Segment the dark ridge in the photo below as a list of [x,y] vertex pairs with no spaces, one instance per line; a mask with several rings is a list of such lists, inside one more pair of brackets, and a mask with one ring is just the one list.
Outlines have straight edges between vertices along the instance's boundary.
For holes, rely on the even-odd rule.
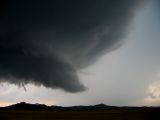
[[153,108],[154,110],[156,109],[160,110],[160,107],[134,107],[125,106],[123,107],[111,106],[103,104],[92,105],[86,106],[73,106],[69,107],[55,106],[48,106],[44,104],[37,104],[39,103],[33,104],[23,102],[15,104],[5,107],[0,107],[0,110],[27,110],[31,111],[29,110],[33,111],[31,110],[36,111],[60,111],[58,110],[62,111],[61,110],[65,111],[76,110],[100,110],[113,109],[117,109],[117,110],[121,109],[132,110],[136,109],[137,111],[137,109],[140,110],[149,110]]
[[105,109],[115,107],[113,106],[109,106],[104,104],[100,104],[87,106],[73,106],[69,107],[55,106],[48,106],[44,104],[37,104],[39,103],[33,104],[23,102],[15,104],[8,106],[4,107],[0,107],[0,109],[7,110],[34,110],[38,111],[45,110],[88,110]]
[[102,103],[102,104],[93,105],[95,106],[93,107],[99,108],[112,107],[114,106],[109,106]]
[[15,104],[5,107],[1,107],[1,109],[14,110],[47,110],[49,107],[43,104],[37,104],[39,103],[35,104],[31,104],[23,102]]

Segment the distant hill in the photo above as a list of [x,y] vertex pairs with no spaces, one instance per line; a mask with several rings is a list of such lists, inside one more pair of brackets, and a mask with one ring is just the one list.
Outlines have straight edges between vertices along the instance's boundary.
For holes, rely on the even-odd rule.
[[87,106],[73,106],[69,107],[53,106],[49,106],[42,104],[31,104],[23,102],[5,107],[1,107],[0,110],[0,120],[46,120],[93,120],[140,120],[160,120],[160,115],[159,117],[160,111],[160,107],[121,107],[109,106],[104,104],[100,104]]
[[160,107],[144,107],[146,106],[142,107],[130,107],[124,106],[126,107],[121,107],[111,106],[103,104],[92,105],[86,106],[72,106],[68,107],[56,106],[48,106],[44,104],[33,104],[22,102],[20,103],[15,104],[5,107],[0,107],[0,110],[27,110],[31,111],[29,110],[38,111],[68,111],[72,110],[75,111],[79,110],[77,111],[88,110],[99,110],[114,109],[121,110],[119,109],[123,110],[121,109],[125,110],[123,109],[130,110],[143,110],[145,109],[146,110],[154,108],[153,109],[157,108],[155,109],[160,109]]
[[15,104],[5,107],[1,107],[0,109],[4,109],[15,110],[39,110],[40,108],[40,110],[44,109],[44,110],[49,108],[49,107],[43,104],[31,104],[23,102]]
[[1,109],[6,110],[34,110],[38,111],[45,110],[43,111],[48,110],[94,110],[101,109],[114,108],[114,106],[109,106],[104,104],[100,104],[87,106],[73,106],[69,107],[53,106],[48,106],[44,104],[40,104],[36,103],[38,104],[33,104],[22,102],[20,103],[15,104],[5,107],[1,107],[0,109],[3,110]]

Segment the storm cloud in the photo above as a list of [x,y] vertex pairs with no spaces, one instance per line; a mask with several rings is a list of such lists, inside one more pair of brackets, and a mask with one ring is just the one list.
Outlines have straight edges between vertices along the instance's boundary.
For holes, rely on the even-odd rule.
[[56,89],[62,89],[68,92],[77,92],[84,91],[86,88],[79,80],[77,76],[77,71],[86,67],[92,64],[101,56],[117,48],[122,44],[123,40],[127,33],[128,25],[133,18],[135,12],[141,1],[142,0],[2,0],[0,4],[0,82],[7,82],[19,85],[24,85],[30,83]]

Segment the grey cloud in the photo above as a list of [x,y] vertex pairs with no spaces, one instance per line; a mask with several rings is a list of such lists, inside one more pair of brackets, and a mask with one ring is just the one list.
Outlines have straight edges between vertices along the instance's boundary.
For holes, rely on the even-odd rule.
[[2,82],[8,82],[16,84],[22,84],[33,83],[37,85],[43,85],[50,88],[59,88],[69,92],[79,92],[85,90],[86,88],[79,80],[77,76],[77,70],[81,69],[93,63],[102,55],[117,48],[121,43],[126,33],[127,27],[131,20],[138,5],[140,4],[141,0],[92,0],[22,0],[7,0],[1,1],[0,8],[1,13],[0,16],[0,65],[0,77]]

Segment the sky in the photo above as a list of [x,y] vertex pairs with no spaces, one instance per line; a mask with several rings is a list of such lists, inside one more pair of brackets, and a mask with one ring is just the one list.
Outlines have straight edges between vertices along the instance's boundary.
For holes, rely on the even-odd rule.
[[19,0],[3,2],[2,13],[0,19],[0,35],[1,39],[0,50],[0,106],[4,106],[24,101],[31,103],[40,103],[50,105],[60,105],[64,106],[83,105],[89,105],[103,103],[108,105],[125,106],[160,106],[160,100],[160,46],[159,34],[160,28],[159,4],[158,0],[151,0],[145,1],[137,0],[133,1],[125,0],[120,1],[108,0],[77,0],[76,2],[72,0],[67,1],[63,0],[58,1],[56,0],[46,2],[42,0],[33,2],[27,1],[22,2]]

